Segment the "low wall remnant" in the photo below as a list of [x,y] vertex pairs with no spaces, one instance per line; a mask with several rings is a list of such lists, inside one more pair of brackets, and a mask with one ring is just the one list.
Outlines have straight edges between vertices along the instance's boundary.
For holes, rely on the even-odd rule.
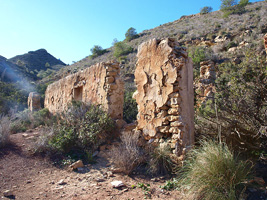
[[108,112],[113,119],[122,119],[123,115],[124,84],[119,75],[120,71],[119,63],[115,62],[109,62],[105,63],[103,62],[94,65],[88,68],[82,70],[74,74],[68,76],[60,80],[49,85],[45,93],[45,100],[44,104],[46,108],[48,108],[50,112],[54,113],[58,113],[64,111],[73,100],[88,103],[92,103],[96,105],[100,105],[104,110]]
[[28,108],[31,112],[36,111],[41,109],[40,96],[38,93],[34,92],[30,92],[28,98]]
[[206,103],[207,100],[214,100],[215,90],[216,71],[215,67],[215,63],[212,61],[204,61],[200,63],[200,77],[199,82],[197,85],[197,91],[199,98],[198,97],[199,105],[200,106]]

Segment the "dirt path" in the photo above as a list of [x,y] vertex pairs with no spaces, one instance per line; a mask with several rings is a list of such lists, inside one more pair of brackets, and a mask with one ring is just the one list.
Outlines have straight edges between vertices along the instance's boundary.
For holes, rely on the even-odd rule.
[[[151,199],[181,199],[181,196],[178,191],[172,191],[170,192],[162,190],[159,186],[164,184],[165,180],[153,180],[140,176],[131,177],[118,174],[111,174],[111,167],[105,159],[105,151],[101,152],[100,153],[97,159],[97,163],[92,165],[86,165],[81,172],[75,172],[55,167],[50,160],[34,156],[33,155],[31,150],[39,134],[37,130],[25,133],[19,133],[11,136],[11,142],[13,143],[4,149],[1,149],[0,156],[0,199],[17,199],[21,200],[40,199],[71,199],[75,200],[90,199],[142,199],[149,198],[141,188],[135,187],[140,183],[150,184],[150,189],[147,193],[151,195]],[[126,186],[119,189],[112,188],[111,182],[115,180],[122,181]],[[3,192],[7,190],[10,190],[13,196],[4,197]]]

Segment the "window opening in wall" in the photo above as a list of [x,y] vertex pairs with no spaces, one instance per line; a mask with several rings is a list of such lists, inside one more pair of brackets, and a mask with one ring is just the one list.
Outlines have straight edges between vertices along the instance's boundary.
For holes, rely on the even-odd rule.
[[77,101],[82,101],[83,86],[75,88],[74,89],[74,100]]

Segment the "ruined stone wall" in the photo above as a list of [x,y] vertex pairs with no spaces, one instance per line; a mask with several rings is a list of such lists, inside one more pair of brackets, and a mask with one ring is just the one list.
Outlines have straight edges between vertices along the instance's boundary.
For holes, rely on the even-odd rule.
[[200,63],[200,77],[199,82],[197,86],[198,87],[197,89],[199,106],[204,103],[206,103],[207,100],[213,100],[213,99],[215,92],[215,86],[216,74],[215,63],[212,61],[205,61]]
[[41,109],[40,96],[38,93],[34,92],[30,92],[28,98],[28,109],[31,111],[37,111],[37,110]]
[[151,139],[155,142],[165,139],[171,147],[176,155],[181,155],[185,152],[186,148],[191,146],[194,142],[194,103],[193,80],[193,64],[191,58],[189,58],[184,48],[180,47],[178,43],[173,39],[167,39],[161,40],[153,39],[140,45],[138,49],[136,69],[135,74],[135,80],[137,88],[137,92],[133,95],[138,105],[137,129],[141,131],[147,140]]
[[107,63],[99,63],[92,66],[76,73],[68,76],[58,81],[53,83],[47,87],[45,94],[45,107],[49,109],[50,112],[55,113],[64,111],[71,102],[73,100],[99,105],[110,114],[111,117],[115,119],[122,119],[123,115],[123,105],[124,89],[124,85],[119,75],[120,70],[119,63],[115,62],[109,62]]

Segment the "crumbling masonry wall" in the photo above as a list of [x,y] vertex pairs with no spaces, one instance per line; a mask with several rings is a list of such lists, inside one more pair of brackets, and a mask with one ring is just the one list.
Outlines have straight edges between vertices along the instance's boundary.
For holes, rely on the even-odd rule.
[[119,63],[115,62],[108,62],[106,63],[102,62],[85,69],[74,74],[68,76],[60,80],[49,85],[45,93],[45,100],[44,104],[46,108],[48,108],[50,112],[54,113],[58,113],[64,111],[73,100],[81,101],[88,103],[92,103],[96,105],[101,105],[102,108],[108,112],[113,119],[122,119],[123,115],[123,108],[124,86],[123,82],[119,75],[120,70]]
[[36,111],[41,109],[40,96],[38,93],[34,92],[30,92],[28,98],[28,108],[32,113],[32,111]]
[[212,61],[205,61],[200,63],[200,75],[199,82],[197,85],[198,101],[198,106],[202,106],[201,105],[206,103],[207,100],[211,100],[213,101],[215,93],[215,88],[216,74],[215,63]]
[[136,69],[135,74],[135,80],[137,88],[137,92],[133,95],[138,105],[137,129],[141,131],[147,140],[154,140],[155,143],[165,138],[173,150],[173,153],[179,156],[185,153],[186,149],[194,143],[194,103],[193,80],[193,66],[192,59],[188,57],[187,53],[184,48],[180,47],[178,43],[173,39],[166,38],[168,39],[161,40],[153,39],[140,45],[138,49]]

